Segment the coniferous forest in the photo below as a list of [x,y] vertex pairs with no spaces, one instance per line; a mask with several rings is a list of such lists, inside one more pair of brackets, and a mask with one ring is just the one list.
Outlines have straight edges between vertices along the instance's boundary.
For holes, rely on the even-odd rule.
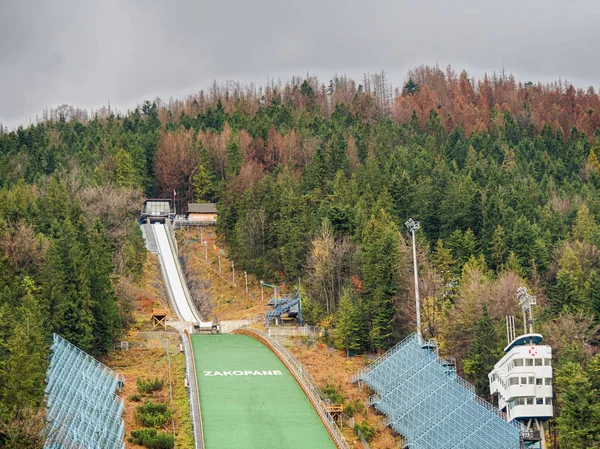
[[327,329],[327,343],[351,354],[382,352],[415,330],[415,313],[411,239],[404,223],[411,217],[422,225],[416,234],[424,337],[437,339],[443,354],[457,358],[459,371],[488,398],[487,376],[506,344],[504,316],[513,314],[522,329],[516,289],[524,285],[537,299],[535,328],[554,349],[556,412],[553,424],[562,449],[597,447],[600,436],[600,248],[600,95],[592,88],[582,90],[561,81],[545,85],[517,80],[504,73],[473,80],[467,73],[422,66],[411,70],[400,88],[394,89],[383,71],[355,81],[339,75],[324,83],[310,77],[258,88],[229,82],[180,100],[147,102],[125,115],[106,108],[92,113],[65,106],[44,113],[35,125],[0,132],[0,446],[23,447],[35,440],[34,423],[42,402],[51,332],[56,332],[95,356],[106,353],[131,321],[132,305],[126,286],[138,283],[147,254],[135,218],[145,196],[171,198],[176,190],[179,212],[184,212],[187,202],[217,202],[219,214],[217,233],[237,266],[268,282],[301,285],[305,321]]

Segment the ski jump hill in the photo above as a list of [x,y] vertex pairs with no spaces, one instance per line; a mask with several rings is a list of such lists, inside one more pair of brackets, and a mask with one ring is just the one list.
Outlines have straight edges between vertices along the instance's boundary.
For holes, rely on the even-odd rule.
[[[196,449],[333,449],[347,446],[339,434],[333,435],[326,429],[326,422],[331,432],[330,418],[317,411],[314,397],[309,401],[308,393],[277,355],[258,339],[248,335],[230,334],[202,335],[190,334],[191,354],[186,354],[188,379],[190,383],[190,397]],[[178,259],[175,239],[169,223],[156,222],[141,224],[147,248],[159,257],[162,273],[170,300],[181,321],[188,323],[190,328],[202,321],[192,301]]]

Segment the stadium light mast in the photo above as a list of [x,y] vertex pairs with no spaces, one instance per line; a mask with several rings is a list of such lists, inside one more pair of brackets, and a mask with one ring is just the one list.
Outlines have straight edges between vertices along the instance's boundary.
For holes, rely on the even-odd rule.
[[[522,310],[523,314],[523,318],[524,332],[526,334],[528,333],[533,334],[533,323],[532,306],[536,305],[536,297],[529,294],[526,287],[520,287],[517,291],[517,296],[519,300],[519,304]],[[529,315],[529,320],[527,320],[527,312]],[[528,325],[529,327],[529,333],[528,330]]]
[[416,317],[417,333],[420,338],[421,336],[421,327],[420,304],[419,290],[418,275],[418,271],[416,253],[415,232],[420,229],[420,223],[417,221],[416,223],[411,217],[405,224],[412,235],[413,262],[414,268],[415,295],[416,309]]

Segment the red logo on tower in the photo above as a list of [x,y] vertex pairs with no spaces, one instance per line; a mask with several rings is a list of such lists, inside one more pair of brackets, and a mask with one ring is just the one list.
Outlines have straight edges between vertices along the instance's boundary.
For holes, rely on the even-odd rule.
[[534,346],[533,346],[529,348],[528,352],[530,356],[535,357],[537,354],[537,348]]

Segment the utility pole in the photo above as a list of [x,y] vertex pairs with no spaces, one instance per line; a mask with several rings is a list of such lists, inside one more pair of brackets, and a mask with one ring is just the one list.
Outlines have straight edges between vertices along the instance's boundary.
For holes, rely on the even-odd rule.
[[244,271],[245,286],[245,290],[248,295],[248,276],[246,271]]
[[232,260],[231,264],[232,272],[232,281],[235,286],[235,270],[234,263]]
[[261,294],[261,302],[264,302],[264,281],[262,280],[260,280]]
[[420,223],[414,221],[411,217],[405,224],[412,235],[413,258],[414,270],[415,293],[416,311],[416,315],[417,333],[420,338],[421,336],[421,328],[420,305],[419,290],[418,271],[416,254],[416,250],[415,233],[420,227]]
[[221,256],[220,249],[217,256],[218,256],[218,274],[221,274]]
[[208,258],[207,241],[205,240],[204,239],[203,244],[205,247],[205,261],[208,262]]

